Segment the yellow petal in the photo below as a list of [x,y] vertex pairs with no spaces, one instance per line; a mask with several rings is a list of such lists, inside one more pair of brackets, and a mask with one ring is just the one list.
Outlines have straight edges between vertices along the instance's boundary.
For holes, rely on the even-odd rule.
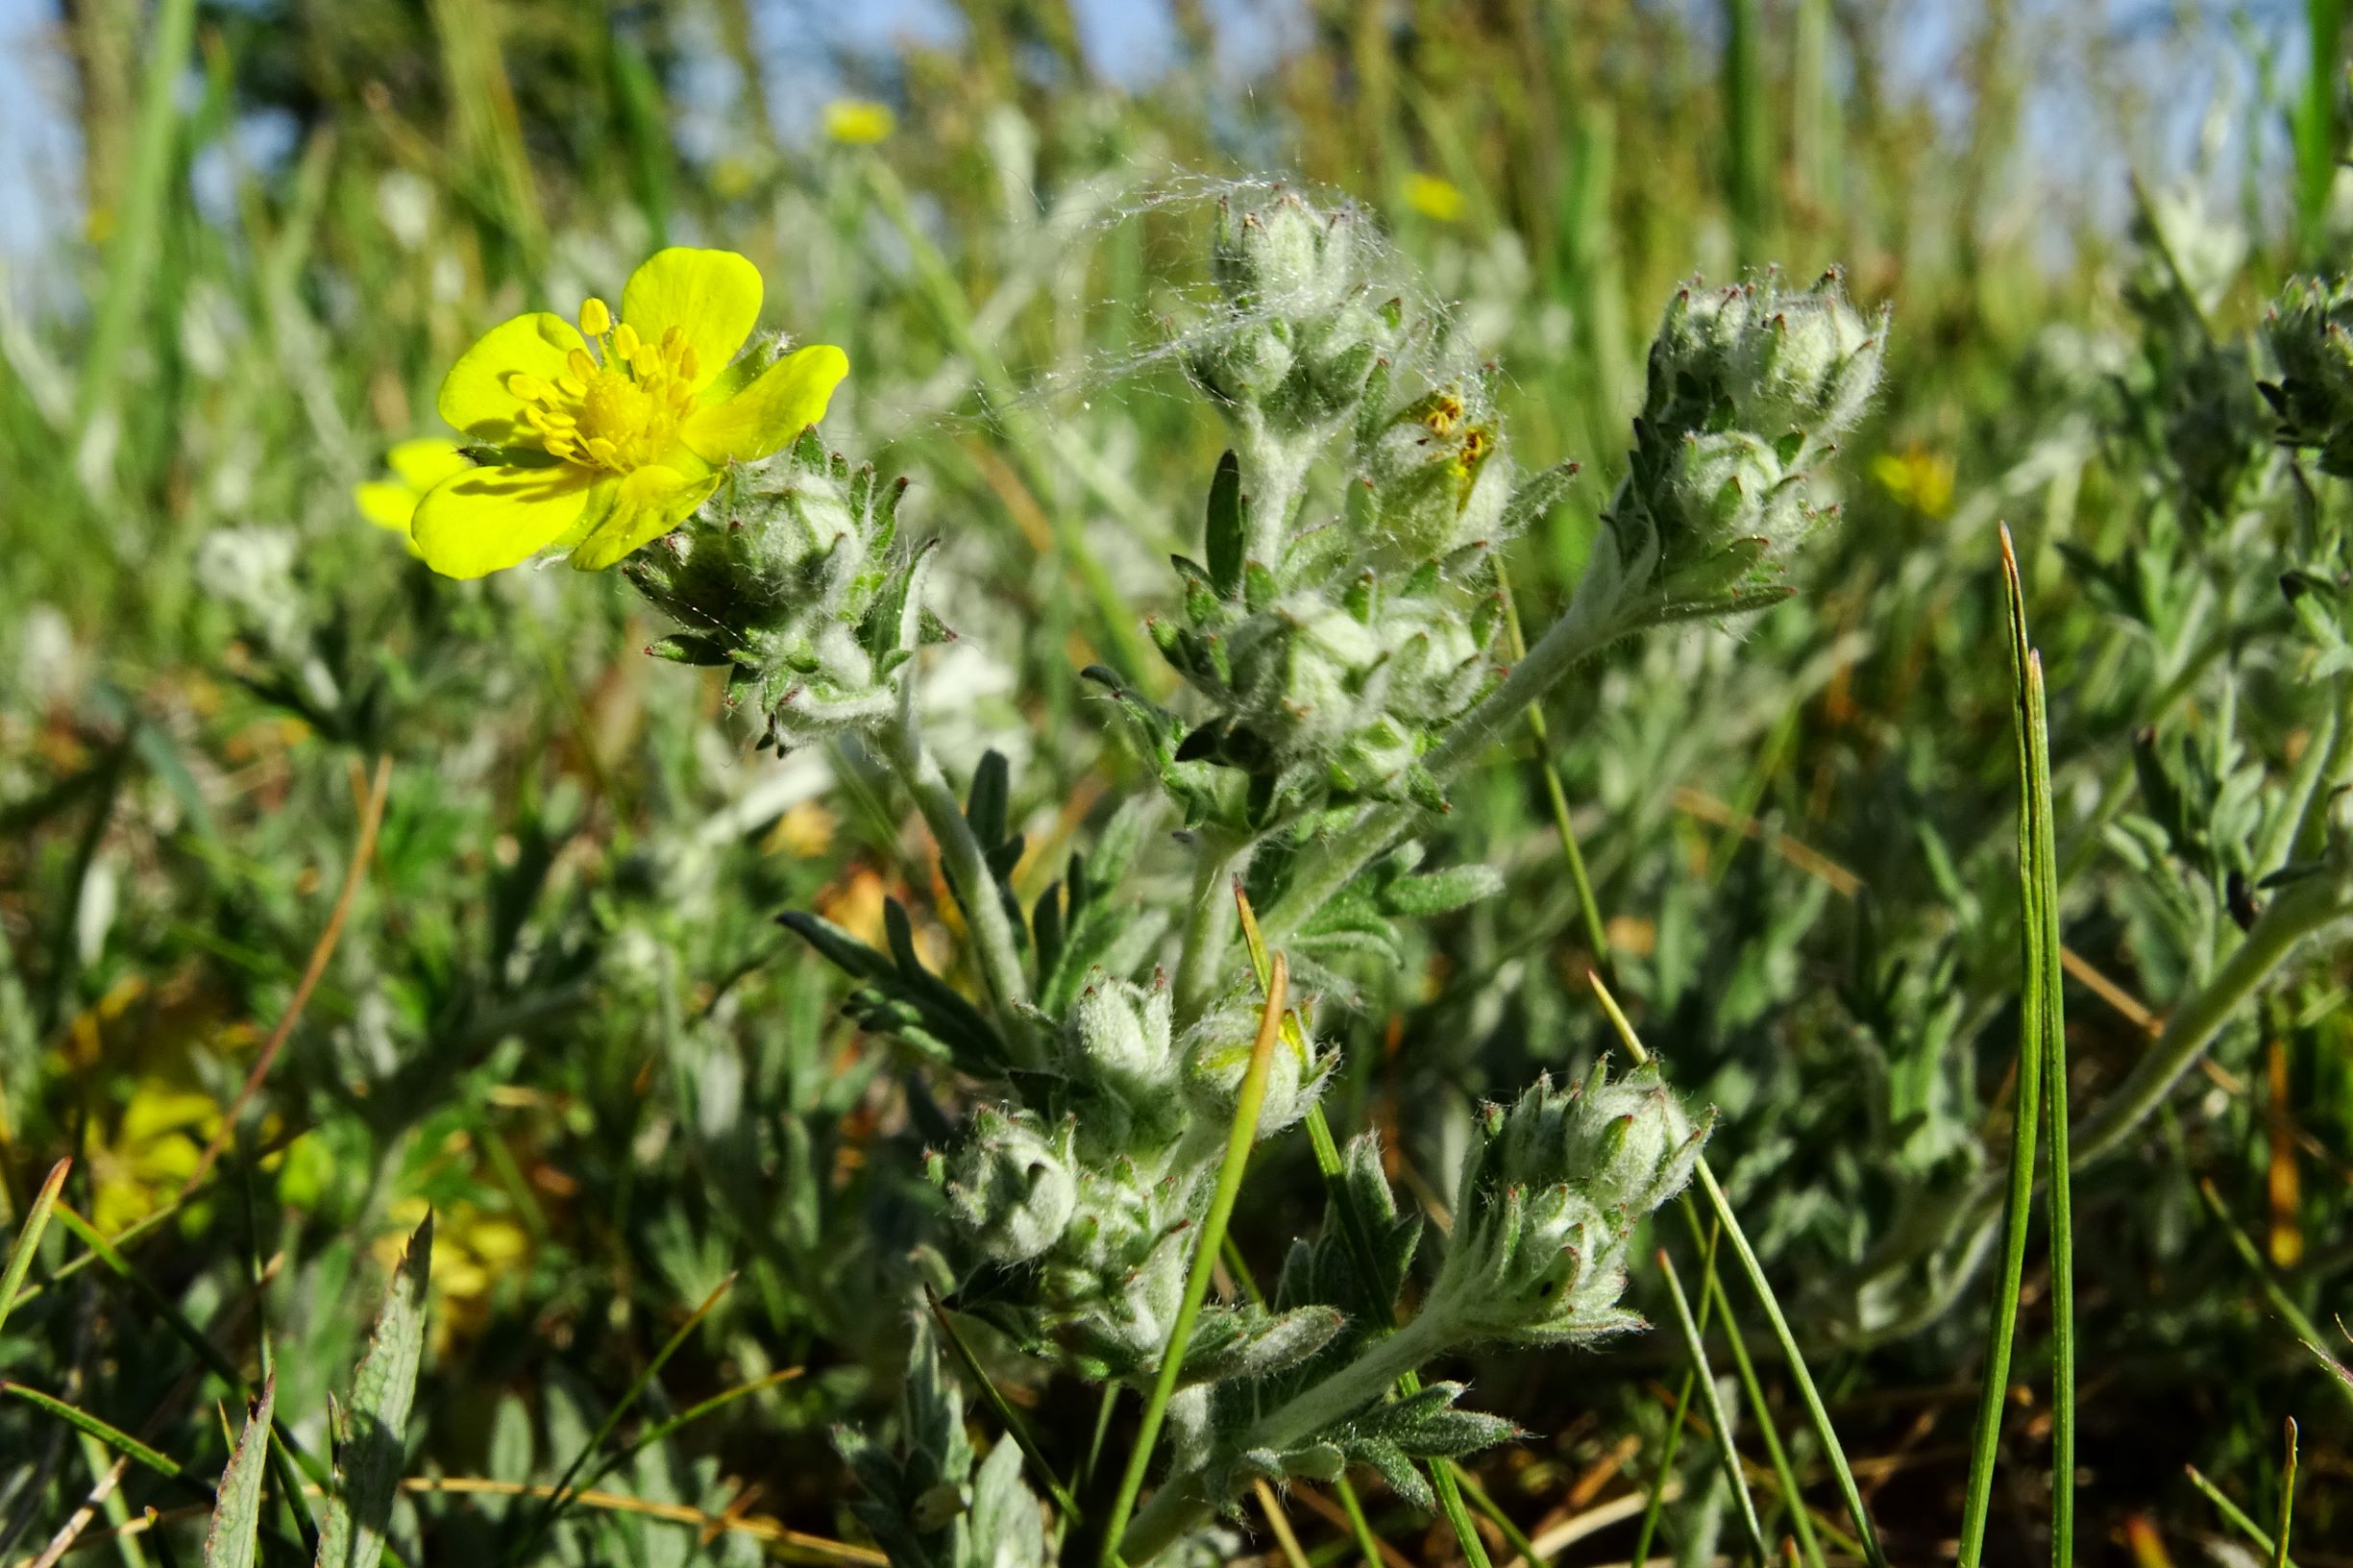
[[468,579],[521,563],[570,530],[589,502],[597,477],[590,471],[565,463],[538,467],[498,466],[476,469],[443,480],[417,504],[411,534],[429,566],[444,576]]
[[354,499],[362,516],[376,526],[407,536],[412,516],[420,498],[419,493],[405,484],[387,480],[361,482],[354,488]]
[[449,477],[473,465],[455,442],[435,436],[404,441],[393,446],[387,453],[387,464],[400,480],[419,496]]
[[672,327],[677,328],[685,344],[694,350],[698,374],[692,384],[699,389],[724,368],[748,337],[760,312],[764,289],[758,270],[748,259],[732,252],[674,247],[656,253],[636,270],[624,290],[621,318],[647,343],[659,344]]
[[512,318],[485,334],[453,366],[440,390],[438,407],[443,420],[476,440],[501,446],[529,437],[517,424],[524,402],[510,384],[521,375],[551,383],[568,373],[568,355],[585,346],[573,325],[551,312],[535,312]]
[[651,465],[630,472],[614,489],[606,514],[575,551],[571,561],[577,570],[596,571],[609,568],[645,544],[672,530],[692,514],[716,488],[722,477],[716,474],[691,478],[664,466]]
[[832,392],[849,370],[845,352],[831,345],[812,345],[779,359],[731,397],[706,404],[691,415],[680,429],[680,438],[688,448],[711,463],[755,460],[783,449],[824,415]]

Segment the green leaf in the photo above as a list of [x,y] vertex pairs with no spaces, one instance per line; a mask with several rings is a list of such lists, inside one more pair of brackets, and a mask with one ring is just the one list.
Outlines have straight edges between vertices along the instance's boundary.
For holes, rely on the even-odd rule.
[[274,1375],[264,1381],[259,1396],[249,1405],[246,1422],[222,1479],[203,1551],[205,1568],[253,1568],[256,1558],[275,1387]]
[[29,1209],[25,1221],[10,1253],[5,1272],[0,1274],[0,1325],[4,1325],[37,1250],[61,1188],[73,1162],[68,1158],[56,1163]]
[[336,1453],[336,1483],[320,1538],[316,1568],[376,1568],[383,1554],[391,1511],[405,1455],[405,1433],[424,1351],[433,1223],[429,1213],[410,1238],[355,1372],[341,1442]]
[[1210,576],[1219,595],[1231,600],[1240,586],[1245,536],[1238,459],[1231,448],[1220,456],[1208,499],[1206,548]]

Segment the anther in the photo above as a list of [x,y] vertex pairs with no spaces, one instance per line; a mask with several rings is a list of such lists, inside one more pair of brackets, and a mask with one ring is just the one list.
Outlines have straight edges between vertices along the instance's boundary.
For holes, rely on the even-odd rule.
[[583,385],[598,373],[598,363],[583,350],[576,349],[568,353],[566,364],[573,377]]
[[635,331],[625,321],[616,325],[613,330],[612,342],[614,352],[625,361],[635,361],[641,340]]
[[601,337],[614,326],[609,307],[599,298],[591,297],[584,300],[579,311],[578,322],[583,334],[591,339]]

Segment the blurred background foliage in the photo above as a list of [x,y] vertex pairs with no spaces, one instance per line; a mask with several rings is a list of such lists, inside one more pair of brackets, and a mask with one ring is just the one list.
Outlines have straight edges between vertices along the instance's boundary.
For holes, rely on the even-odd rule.
[[[951,773],[1008,749],[1035,894],[1142,777],[1075,673],[1094,661],[1169,693],[1139,625],[1168,597],[1165,551],[1193,549],[1220,436],[1163,352],[1196,294],[1205,206],[1224,179],[1276,174],[1366,202],[1477,350],[1502,358],[1504,409],[1524,461],[1582,460],[1587,477],[1511,561],[1525,620],[1556,610],[1618,475],[1655,311],[1681,279],[1843,265],[1856,298],[1899,312],[1886,392],[1846,460],[1845,525],[1798,567],[1799,598],[1734,635],[1658,635],[1609,655],[1556,708],[1551,733],[1607,926],[1592,951],[1524,747],[1458,787],[1441,852],[1506,870],[1512,892],[1442,923],[1325,1015],[1347,1049],[1333,1116],[1389,1132],[1403,1187],[1437,1201],[1477,1097],[1580,1066],[1607,1041],[1581,976],[1603,962],[1681,1087],[1722,1108],[1714,1157],[1790,1301],[1899,1560],[1928,1560],[1950,1536],[1980,1331],[1923,1278],[1865,1279],[1873,1246],[1980,1166],[2015,1043],[2014,773],[1994,523],[2016,531],[2051,685],[2078,1104],[2096,1102],[2210,954],[2230,869],[2148,826],[2134,737],[2157,729],[2216,810],[2297,755],[2300,730],[2262,724],[2274,561],[2228,526],[2233,487],[2268,441],[2243,336],[2286,276],[2342,264],[2350,228],[2340,5],[1891,0],[963,0],[838,14],[780,0],[4,0],[12,54],[0,358],[0,1217],[13,1226],[53,1160],[79,1157],[65,1196],[238,1359],[268,1326],[286,1418],[315,1437],[407,1228],[436,1212],[434,1346],[412,1439],[417,1476],[552,1481],[691,1311],[733,1278],[623,1430],[757,1385],[616,1466],[537,1550],[565,1562],[742,1560],[858,1534],[826,1425],[886,1407],[903,1355],[907,1254],[931,1223],[919,1157],[956,1089],[870,1044],[838,1015],[842,984],[771,919],[803,906],[875,939],[895,895],[943,968],[962,936],[923,836],[852,753],[755,755],[714,684],[640,653],[658,632],[608,580],[546,570],[468,585],[435,579],[354,507],[392,442],[429,431],[440,372],[496,319],[604,292],[663,242],[737,248],[766,274],[770,325],[850,353],[827,441],[914,478],[907,526],[945,544],[936,608],[960,635],[924,682]],[[2322,964],[2265,999],[2142,1143],[2080,1184],[2086,1553],[2185,1562],[2223,1549],[2189,1462],[2262,1515],[2283,1413],[2307,1422],[2300,1560],[2353,1561],[2353,1423],[2278,1303],[2329,1326],[2352,1269],[2353,1090],[2341,965]],[[1471,1367],[1489,1403],[1537,1434],[1485,1465],[1487,1488],[1534,1532],[1619,1497],[1650,1471],[1675,1350],[1655,1335],[1612,1351]],[[211,1383],[139,1301],[81,1269],[9,1318],[0,1372],[89,1408],[209,1474],[224,1457]],[[61,1423],[0,1400],[0,1543],[44,1539],[104,1467]],[[433,1561],[486,1562],[526,1533],[503,1498],[418,1491],[398,1529]],[[1316,1211],[1303,1150],[1262,1161],[1237,1241],[1264,1269]],[[1996,1498],[1996,1554],[2039,1553],[2040,1489]],[[1092,1408],[1005,1367],[1034,1419],[1083,1435]],[[1421,1561],[1454,1549],[1389,1509],[1386,1537]],[[2043,1431],[2023,1409],[2012,1474],[2031,1475]],[[1599,1562],[1630,1544],[1625,1526],[1570,1549]],[[1344,1535],[1294,1494],[1311,1546]]]

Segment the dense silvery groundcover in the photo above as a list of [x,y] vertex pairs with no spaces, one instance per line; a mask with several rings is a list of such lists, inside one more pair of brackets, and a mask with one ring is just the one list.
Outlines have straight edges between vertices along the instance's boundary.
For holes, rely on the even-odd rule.
[[[1725,622],[1779,600],[1788,556],[1835,515],[1813,481],[1878,380],[1888,321],[1856,311],[1833,277],[1801,289],[1773,277],[1677,293],[1654,344],[1630,470],[1566,615],[1512,661],[1496,551],[1565,496],[1575,468],[1523,470],[1495,406],[1492,367],[1463,361],[1440,314],[1387,284],[1388,255],[1366,214],[1275,189],[1219,203],[1208,235],[1212,298],[1179,341],[1187,373],[1233,439],[1207,490],[1199,551],[1176,556],[1176,609],[1147,627],[1185,689],[1160,701],[1105,670],[1090,671],[1159,788],[1113,811],[1096,842],[1029,908],[1014,897],[1005,765],[992,757],[960,796],[919,732],[920,648],[954,636],[922,599],[931,551],[900,525],[897,490],[807,438],[782,454],[731,469],[698,512],[622,568],[679,626],[654,651],[728,670],[729,690],[779,747],[846,736],[912,793],[935,837],[986,994],[973,1001],[928,968],[895,907],[886,951],[798,911],[784,921],[856,979],[852,1015],[938,1064],[965,1108],[928,1155],[945,1227],[924,1250],[931,1286],[953,1318],[1076,1376],[1150,1395],[1165,1360],[1262,1028],[1261,983],[1236,919],[1245,895],[1299,985],[1253,1094],[1252,1140],[1278,1139],[1303,1122],[1334,1154],[1324,1227],[1298,1239],[1263,1300],[1211,1301],[1189,1328],[1152,1486],[1118,1547],[1137,1565],[1183,1547],[1260,1481],[1334,1480],[1360,1466],[1428,1505],[1453,1458],[1512,1436],[1512,1424],[1461,1406],[1462,1384],[1418,1381],[1424,1363],[1475,1344],[1591,1346],[1640,1326],[1622,1301],[1635,1230],[1688,1180],[1707,1131],[1651,1063],[1534,1085],[1478,1117],[1442,1241],[1398,1208],[1373,1134],[1337,1147],[1315,1107],[1335,1059],[1316,1032],[1317,992],[1344,998],[1346,963],[1395,946],[1400,926],[1492,894],[1501,881],[1483,865],[1426,866],[1416,833],[1447,808],[1448,781],[1593,650],[1670,622]],[[945,1564],[1045,1561],[1058,1550],[1009,1438],[976,1465],[935,1335],[924,1332],[897,1423],[839,1440],[870,1495],[863,1510],[896,1561]],[[1126,887],[1139,855],[1170,836],[1194,868],[1183,905],[1155,908]]]

